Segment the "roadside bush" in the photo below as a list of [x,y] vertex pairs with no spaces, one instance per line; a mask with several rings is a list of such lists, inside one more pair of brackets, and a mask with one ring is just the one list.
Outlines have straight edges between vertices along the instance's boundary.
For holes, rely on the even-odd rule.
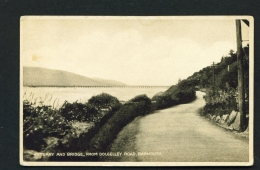
[[138,102],[137,103],[141,102],[145,104],[147,107],[143,108],[146,109],[141,112],[145,114],[150,112],[151,110],[151,100],[146,96],[148,95],[143,94],[141,95],[139,95],[128,101],[127,103],[136,102],[134,103]]
[[159,92],[157,93],[153,96],[151,100],[154,101],[155,101],[159,98],[164,95],[164,92]]
[[88,102],[88,103],[96,108],[99,108],[101,112],[101,109],[108,108],[107,112],[97,121],[95,122],[95,126],[94,126],[85,133],[82,133],[77,141],[74,141],[74,145],[73,143],[72,146],[76,146],[75,150],[80,151],[84,150],[83,151],[87,150],[90,146],[91,139],[95,136],[103,125],[107,123],[107,122],[122,105],[117,98],[105,93],[102,93],[102,94],[95,96],[92,97]]
[[[99,121],[96,121],[94,126],[91,127],[88,131],[81,134],[80,134],[78,138],[74,138],[69,141],[67,146],[60,148],[60,151],[63,152],[67,151],[74,152],[87,151],[85,150],[89,149],[91,140],[98,132],[102,126],[106,123],[107,123],[108,119],[112,117],[112,115],[119,109],[117,108],[113,108],[113,109],[108,111],[104,116],[99,119]],[[69,158],[69,160],[79,160],[76,156],[75,159],[71,158]],[[68,159],[64,159],[62,159],[65,161]],[[53,159],[55,159],[54,157]]]
[[[77,138],[73,138],[73,137],[69,138],[66,144],[66,145],[61,144],[60,146],[56,148],[59,152],[80,152],[88,150],[90,146],[91,139],[97,134],[100,129],[108,120],[121,106],[121,104],[117,98],[105,93],[95,96],[91,97],[87,103],[83,105],[87,106],[91,106],[90,107],[95,109],[98,113],[98,120],[97,118],[95,122],[94,120],[95,125],[91,127],[88,131],[81,134]],[[86,159],[78,157],[51,157],[50,160],[53,161],[82,161],[86,160]],[[77,107],[73,110],[82,110],[80,106],[80,108],[76,109]]]
[[66,118],[66,120],[71,121],[75,120],[80,121],[91,121],[95,122],[99,120],[101,116],[98,112],[98,111],[94,106],[87,103],[84,104],[75,102],[71,103],[69,103],[66,101],[62,106],[60,109],[60,112],[62,116]]
[[[177,84],[179,85],[172,86],[167,90],[163,93],[157,94],[154,96],[153,96],[152,100],[156,102],[156,108],[159,109],[163,109],[177,105],[187,103],[193,101],[196,97],[196,93],[193,87],[190,87],[186,85],[185,86],[182,84]],[[178,86],[182,85],[181,86],[181,87]]]
[[203,115],[209,114],[218,116],[222,116],[222,115],[230,113],[233,109],[227,106],[225,103],[220,102],[218,103],[206,103],[206,105],[204,107],[203,111]]
[[91,152],[105,151],[108,145],[114,140],[116,136],[122,128],[133,120],[138,116],[145,115],[145,114],[149,113],[150,110],[146,108],[151,108],[151,102],[149,98],[145,95],[141,95],[134,98],[125,104],[121,106],[119,110],[115,112],[111,118],[105,123],[91,141],[89,149],[90,153]]
[[162,94],[160,95],[168,95],[172,96],[176,94],[178,90],[179,86],[177,85],[173,85]]
[[115,97],[106,93],[102,93],[102,94],[95,96],[91,97],[88,101],[88,104],[94,106],[97,110],[106,109],[115,109],[119,108],[121,104],[120,104],[119,100]]
[[187,103],[193,101],[196,97],[196,93],[194,89],[190,88],[188,89],[182,90],[178,92],[177,92],[176,96],[179,100],[179,103],[184,104],[182,103]]
[[178,104],[178,100],[177,98],[171,99],[173,98],[169,95],[164,95],[166,96],[158,96],[156,99],[156,103],[157,109],[162,109],[170,107]]
[[213,92],[208,90],[206,93],[205,98],[206,104],[203,110],[204,114],[204,115],[209,114],[216,115],[216,116],[225,114],[229,114],[232,110],[238,111],[236,98],[237,96],[237,91],[233,89],[228,92],[218,92],[217,94],[213,95]]

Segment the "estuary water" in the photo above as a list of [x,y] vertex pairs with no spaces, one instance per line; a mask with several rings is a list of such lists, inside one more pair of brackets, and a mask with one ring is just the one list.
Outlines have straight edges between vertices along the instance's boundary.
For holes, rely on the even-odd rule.
[[118,98],[118,100],[123,101],[127,101],[132,98],[136,96],[141,94],[145,94],[150,98],[152,98],[156,93],[165,91],[169,88],[167,87],[142,88],[135,87],[129,88],[106,87],[95,87],[97,88],[87,87],[86,87],[81,88],[77,87],[57,88],[55,87],[23,87],[23,91],[22,94],[23,100],[35,101],[37,102],[42,101],[46,104],[51,104],[51,105],[55,102],[55,103],[60,105],[64,103],[64,101],[73,102],[77,101],[80,102],[86,102],[93,96],[98,95],[102,93],[107,93],[113,96]]

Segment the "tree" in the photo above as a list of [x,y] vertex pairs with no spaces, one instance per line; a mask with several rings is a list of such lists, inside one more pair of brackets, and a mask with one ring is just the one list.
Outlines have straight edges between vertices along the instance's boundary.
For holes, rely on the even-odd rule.
[[230,57],[231,56],[234,54],[234,50],[231,49],[229,53]]

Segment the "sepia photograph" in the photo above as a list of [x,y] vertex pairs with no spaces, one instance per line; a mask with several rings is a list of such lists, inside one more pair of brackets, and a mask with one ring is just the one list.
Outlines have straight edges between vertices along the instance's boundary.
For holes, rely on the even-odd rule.
[[181,166],[253,166],[253,139],[254,67],[254,19],[250,16],[21,16],[20,21],[20,164],[24,166]]

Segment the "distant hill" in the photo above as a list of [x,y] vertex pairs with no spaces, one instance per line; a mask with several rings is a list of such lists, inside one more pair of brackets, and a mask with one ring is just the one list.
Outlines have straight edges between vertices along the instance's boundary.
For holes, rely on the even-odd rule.
[[108,84],[110,84],[116,86],[124,86],[127,85],[123,83],[118,81],[108,79],[104,79],[93,77],[91,77],[92,80],[103,83]]
[[126,84],[116,81],[97,78],[90,78],[76,74],[70,72],[58,70],[49,69],[37,67],[23,67],[23,85],[26,86],[125,86]]

